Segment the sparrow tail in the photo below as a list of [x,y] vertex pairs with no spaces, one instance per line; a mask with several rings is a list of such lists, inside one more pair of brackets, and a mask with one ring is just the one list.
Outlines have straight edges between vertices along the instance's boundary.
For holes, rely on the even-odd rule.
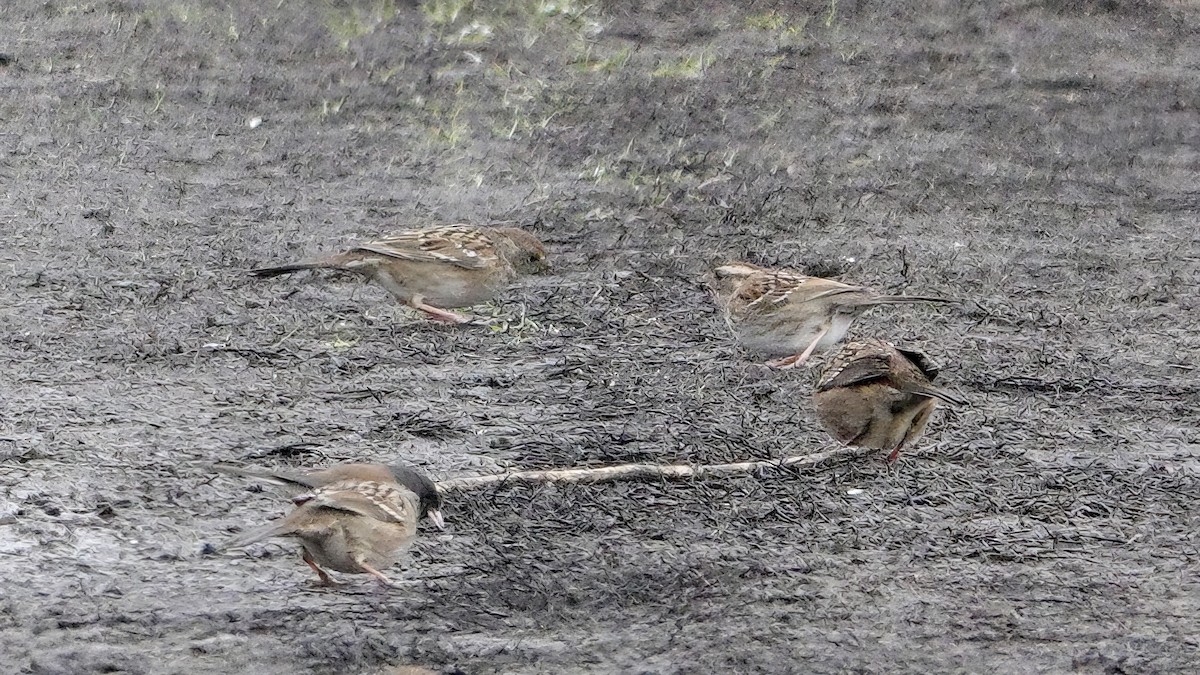
[[266,278],[294,273],[301,271],[325,268],[330,267],[329,263],[317,261],[319,262],[300,262],[279,266],[255,269],[248,272],[251,276],[262,278]]
[[870,304],[900,304],[918,302],[949,303],[958,302],[955,300],[930,296],[918,296],[896,295],[894,296],[880,296],[871,299]]
[[964,406],[969,403],[966,399],[958,395],[936,387],[931,387],[915,386],[917,387],[905,388],[906,392],[938,399],[948,404],[960,406]]
[[219,546],[219,550],[226,550],[246,546],[269,538],[288,535],[294,533],[292,526],[284,521],[279,520],[241,534],[228,540]]
[[307,489],[315,487],[312,483],[303,473],[280,470],[263,470],[247,469],[226,464],[212,464],[211,469],[218,472],[236,476],[252,478],[268,482],[272,484],[296,488],[303,488]]
[[935,397],[949,404],[954,405],[963,406],[968,405],[968,400],[956,394],[940,389],[936,389],[931,392]]

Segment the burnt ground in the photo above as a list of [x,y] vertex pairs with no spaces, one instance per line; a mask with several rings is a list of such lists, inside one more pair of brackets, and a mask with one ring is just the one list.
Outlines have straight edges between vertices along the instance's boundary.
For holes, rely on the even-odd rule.
[[[1200,461],[1197,283],[1200,279],[1200,9],[1192,2],[896,2],[630,3],[338,0],[330,2],[17,0],[0,6],[0,224],[0,384],[0,670],[17,673],[377,672],[399,663],[452,672],[1184,672],[1200,662]],[[704,291],[704,271],[729,256],[797,268],[891,291],[959,296],[959,307],[877,310],[854,329],[925,350],[971,407],[939,413],[922,444],[889,469],[878,456],[732,479],[539,487],[503,486],[450,495],[446,534],[426,533],[391,593],[357,578],[345,590],[319,591],[288,544],[214,555],[207,546],[284,511],[283,499],[203,468],[209,461],[308,466],[353,459],[408,460],[441,479],[513,469],[769,459],[831,448],[807,407],[811,372],[771,372],[738,353]],[[380,288],[309,275],[259,282],[243,272],[405,226],[510,220],[544,236],[558,267],[478,311],[504,318],[495,330],[432,325],[395,306]]]

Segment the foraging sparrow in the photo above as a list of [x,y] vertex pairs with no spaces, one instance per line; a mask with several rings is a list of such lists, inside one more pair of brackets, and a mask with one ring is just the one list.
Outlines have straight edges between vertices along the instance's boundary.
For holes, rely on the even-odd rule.
[[769,362],[773,367],[790,368],[802,365],[816,349],[828,348],[842,340],[856,318],[874,305],[919,302],[953,302],[938,297],[879,295],[866,288],[783,270],[767,269],[743,262],[734,262],[714,268],[718,283],[717,298],[728,324],[743,347],[770,356],[792,355]]
[[443,308],[465,307],[490,300],[509,282],[519,274],[541,272],[548,268],[545,248],[536,237],[522,229],[509,227],[498,228],[450,225],[426,229],[396,232],[380,240],[355,246],[342,253],[314,260],[252,270],[249,274],[259,277],[270,277],[311,269],[331,269],[358,273],[380,284],[404,304],[424,312],[436,320],[465,324],[471,319]]
[[224,464],[210,465],[213,470],[227,474],[259,479],[274,484],[305,491],[344,481],[361,481],[398,484],[420,497],[419,515],[428,518],[439,529],[444,529],[444,520],[441,513],[442,499],[434,483],[426,476],[405,466],[370,463],[345,463],[322,469],[305,472],[277,469],[272,470],[250,469]]
[[311,490],[292,498],[297,508],[285,517],[234,538],[220,547],[226,549],[240,547],[272,537],[293,537],[299,539],[303,548],[302,558],[318,575],[321,584],[331,585],[335,583],[323,568],[341,572],[370,574],[386,585],[392,584],[379,569],[390,565],[415,536],[418,519],[425,514],[441,529],[443,522],[440,512],[441,498],[432,480],[410,469],[372,464],[347,464],[307,474],[284,472],[256,472],[221,466],[217,470],[262,478],[290,486],[312,486]]
[[890,464],[897,459],[902,448],[920,437],[938,400],[960,405],[966,403],[962,398],[932,385],[938,370],[920,353],[898,349],[889,343],[874,339],[849,342],[832,358],[820,378],[813,396],[813,402],[819,419],[828,432],[847,445],[880,449],[893,449],[886,461]]

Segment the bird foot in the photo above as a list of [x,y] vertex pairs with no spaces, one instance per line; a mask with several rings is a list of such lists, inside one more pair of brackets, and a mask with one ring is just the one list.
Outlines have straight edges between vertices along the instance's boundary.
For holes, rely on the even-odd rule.
[[321,587],[336,587],[344,584],[335,580],[316,563],[315,559],[311,556],[307,550],[303,550],[302,559],[318,576],[319,580],[311,582],[316,586]]
[[806,355],[801,355],[797,354],[783,358],[770,361],[765,364],[782,370],[793,369],[805,363],[806,359]]
[[396,584],[378,570],[364,562],[359,561],[359,564],[365,572],[372,576],[384,586],[388,588],[395,588]]
[[431,319],[436,321],[457,324],[463,324],[471,322],[471,318],[462,315],[457,313],[439,308],[425,303],[420,297],[411,299],[409,303],[412,308],[423,312]]
[[774,361],[768,363],[768,365],[783,369],[789,369],[797,367],[805,363],[808,359],[815,351],[820,342],[826,335],[829,331],[828,326],[820,331],[803,352]]
[[474,322],[471,318],[452,312],[442,310],[432,311],[428,309],[422,308],[432,320],[440,322],[455,324],[468,324]]
[[346,582],[343,582],[335,580],[327,574],[323,574],[319,579],[310,581],[310,584],[315,587],[322,588],[338,588],[346,585]]

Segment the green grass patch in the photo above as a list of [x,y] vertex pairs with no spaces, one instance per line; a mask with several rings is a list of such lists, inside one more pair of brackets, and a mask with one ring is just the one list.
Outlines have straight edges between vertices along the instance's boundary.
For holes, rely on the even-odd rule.
[[652,72],[652,76],[660,78],[693,79],[701,78],[713,61],[711,57],[703,53],[698,55],[690,56],[674,61],[663,62]]
[[349,48],[352,41],[374,32],[394,18],[396,14],[395,0],[374,0],[363,5],[335,5],[331,3],[327,6],[325,24],[330,33],[338,42],[340,48],[344,50]]

